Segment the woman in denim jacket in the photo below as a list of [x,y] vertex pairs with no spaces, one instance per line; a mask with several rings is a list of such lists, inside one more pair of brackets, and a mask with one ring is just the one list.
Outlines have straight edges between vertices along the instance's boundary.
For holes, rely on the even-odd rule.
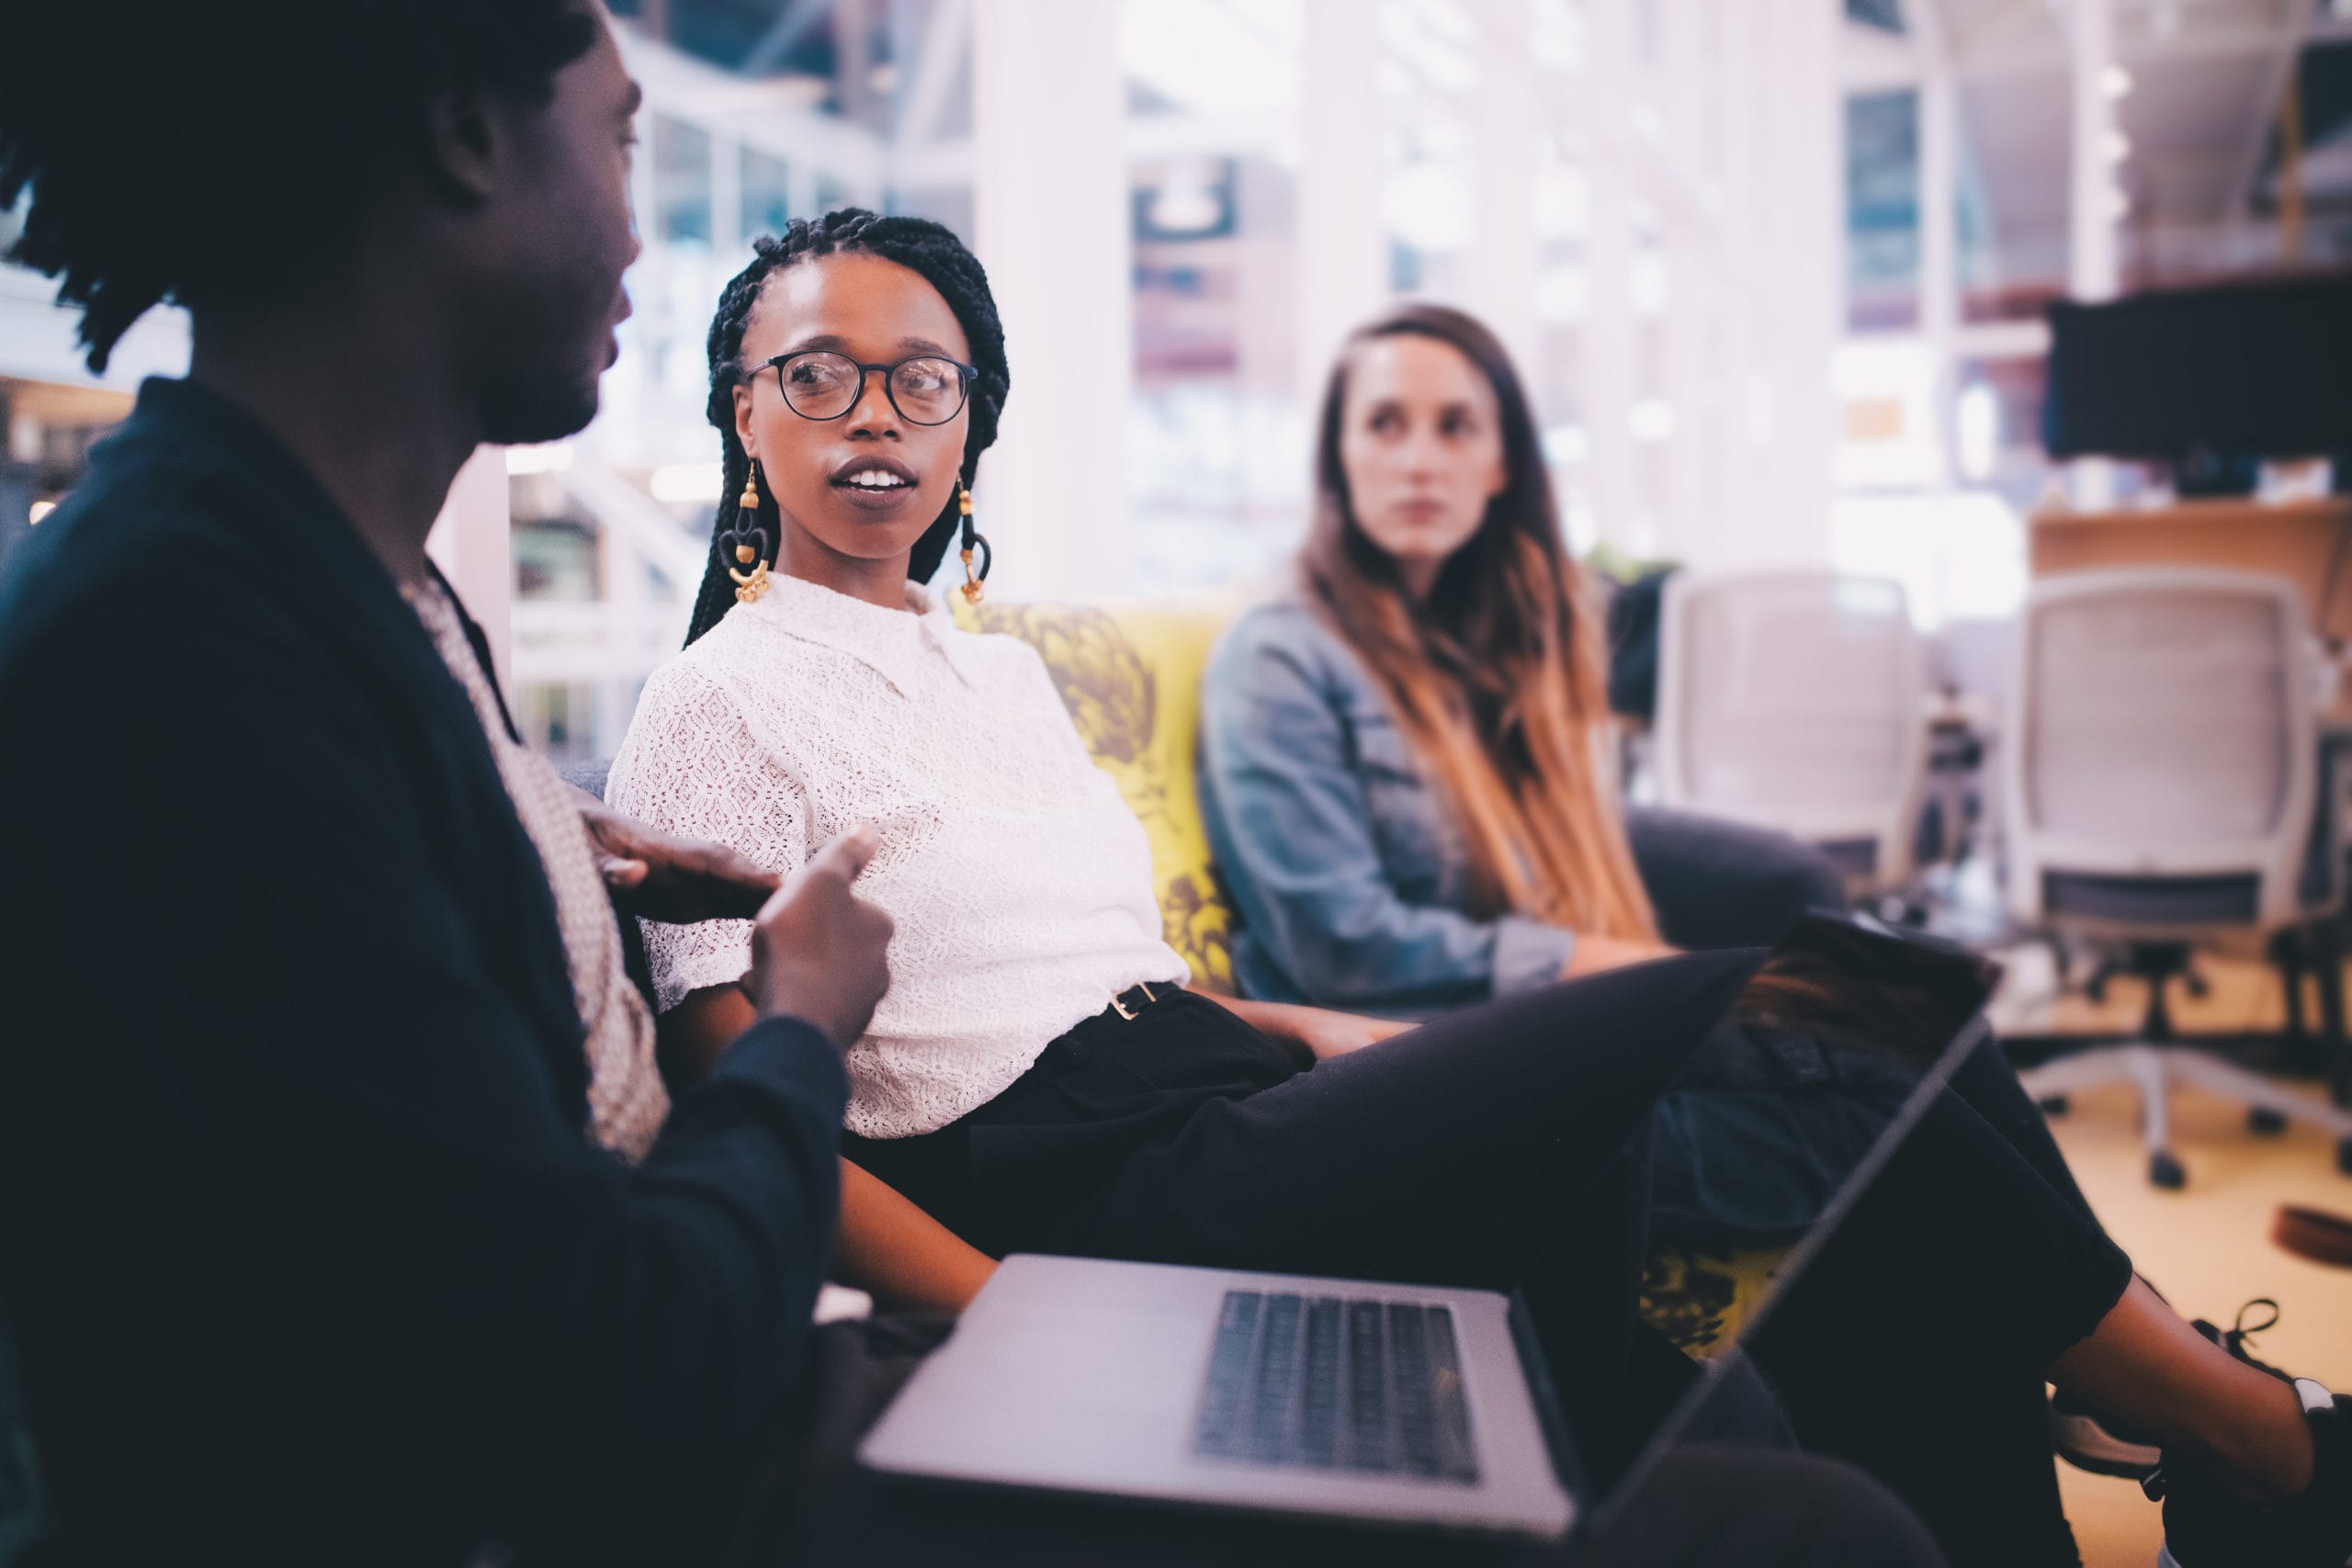
[[[1370,670],[1301,593],[1289,594],[1247,610],[1223,637],[1204,679],[1204,736],[1209,824],[1216,853],[1248,914],[1233,952],[1244,995],[1418,1019],[1655,953],[1652,944],[1604,939],[1579,951],[1577,931],[1510,909],[1485,915],[1476,906],[1470,854],[1459,821],[1399,728]],[[1621,829],[1665,940],[1685,948],[1772,944],[1806,911],[1841,912],[1846,896],[1835,870],[1816,850],[1778,832],[1680,812],[1627,807]]]
[[[1819,855],[1783,836],[1683,814],[1618,810],[1598,616],[1577,566],[1561,547],[1552,493],[1522,395],[1501,346],[1476,320],[1443,307],[1408,303],[1358,332],[1334,371],[1319,425],[1317,510],[1296,591],[1244,614],[1223,637],[1205,676],[1202,779],[1208,836],[1241,917],[1234,969],[1244,996],[1417,1019],[1667,953],[1668,949],[1774,942],[1807,908],[1842,908],[1838,880]],[[1726,1032],[1658,1111],[1657,1223],[1664,1233],[1703,1243],[1770,1243],[1802,1232],[1869,1140],[1888,1086],[1860,1081],[1870,1065],[1827,1056],[1807,1039]]]

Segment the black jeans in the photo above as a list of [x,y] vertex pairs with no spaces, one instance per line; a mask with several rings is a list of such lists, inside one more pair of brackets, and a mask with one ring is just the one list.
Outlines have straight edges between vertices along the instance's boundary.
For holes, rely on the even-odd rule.
[[[1658,1362],[1634,1312],[1647,1230],[1640,1137],[1651,1104],[1682,1063],[1636,1030],[1613,1043],[1563,1038],[1565,994],[1617,987],[1656,1004],[1656,977],[1625,971],[1470,1010],[1311,1071],[1210,1000],[1178,992],[1128,1022],[1107,1011],[1053,1043],[1031,1071],[995,1100],[940,1133],[898,1141],[845,1140],[845,1153],[987,1251],[1030,1250],[1527,1291],[1564,1403],[1598,1470],[1630,1452],[1655,1422],[1673,1380],[1634,1373]],[[2013,1075],[1993,1052],[1981,1053],[1934,1105],[1805,1281],[1781,1304],[1756,1357],[1784,1394],[1805,1442],[1885,1477],[1951,1550],[1985,1535],[1982,1511],[2000,1513],[1999,1556],[1953,1551],[1955,1562],[2066,1562],[2073,1551],[2056,1500],[2036,1371],[2092,1329],[2129,1282],[2129,1263],[2098,1229]],[[1727,956],[1695,955],[1677,1008],[1723,1012],[1730,987],[1704,977],[1744,974]],[[1657,1038],[1690,1039],[1687,1021],[1657,1017]]]

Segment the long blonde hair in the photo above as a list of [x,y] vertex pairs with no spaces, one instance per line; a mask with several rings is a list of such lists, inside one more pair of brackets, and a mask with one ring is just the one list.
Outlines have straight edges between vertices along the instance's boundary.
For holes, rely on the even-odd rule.
[[[1503,346],[1483,324],[1462,311],[1423,302],[1395,306],[1351,335],[1329,379],[1319,423],[1317,510],[1301,563],[1311,604],[1372,671],[1402,732],[1453,807],[1469,853],[1473,898],[1486,914],[1512,910],[1578,931],[1611,937],[1656,940],[1657,925],[1630,852],[1612,784],[1603,776],[1606,655],[1583,573],[1562,547],[1555,503],[1527,400]],[[1498,403],[1507,479],[1473,537],[1445,562],[1424,604],[1414,606],[1391,559],[1359,526],[1351,509],[1340,450],[1349,370],[1357,349],[1370,340],[1404,333],[1451,344],[1482,372]]]

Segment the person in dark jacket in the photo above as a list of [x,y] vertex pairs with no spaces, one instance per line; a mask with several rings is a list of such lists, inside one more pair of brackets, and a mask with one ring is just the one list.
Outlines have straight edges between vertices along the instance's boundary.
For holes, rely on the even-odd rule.
[[668,920],[755,915],[752,1024],[628,1161],[603,1147],[552,878],[493,755],[503,748],[413,607],[439,593],[423,547],[454,473],[478,445],[559,438],[592,415],[634,252],[626,175],[637,96],[600,9],[564,0],[177,6],[157,3],[11,7],[0,22],[0,209],[32,192],[16,259],[61,277],[95,367],[142,311],[167,297],[190,308],[195,352],[187,380],[148,382],[130,420],[0,581],[0,1301],[15,1335],[58,1536],[75,1562],[654,1562],[725,1505],[763,1440],[803,1402],[811,1311],[835,1223],[843,1048],[887,985],[888,919],[849,891],[870,841],[854,833],[786,888],[728,853],[668,839],[580,803],[577,822],[636,911]]

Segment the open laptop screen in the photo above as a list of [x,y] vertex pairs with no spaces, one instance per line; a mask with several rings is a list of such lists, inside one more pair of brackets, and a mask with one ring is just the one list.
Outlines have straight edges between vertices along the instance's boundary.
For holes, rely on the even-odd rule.
[[1811,1220],[1786,1235],[1674,1247],[1700,1267],[1718,1266],[1740,1294],[1729,1336],[1696,1349],[1703,1374],[1655,1430],[1639,1461],[1609,1490],[1611,1504],[1631,1495],[1650,1461],[1675,1441],[1736,1439],[1757,1425],[1741,1407],[1758,1386],[1744,1357],[1773,1318],[1805,1293],[1809,1272],[1967,1057],[1991,1038],[1983,1011],[2001,976],[1998,964],[1955,946],[1861,919],[1813,917],[1803,921],[1752,976],[1716,1041],[1693,1063],[1680,1089],[1703,1096],[1709,1081],[1741,1072],[1738,1053],[1779,1052],[1792,1059],[1782,1070],[1826,1076],[1795,1092],[1834,1095],[1846,1123],[1846,1136],[1826,1135],[1811,1145],[1826,1194]]

